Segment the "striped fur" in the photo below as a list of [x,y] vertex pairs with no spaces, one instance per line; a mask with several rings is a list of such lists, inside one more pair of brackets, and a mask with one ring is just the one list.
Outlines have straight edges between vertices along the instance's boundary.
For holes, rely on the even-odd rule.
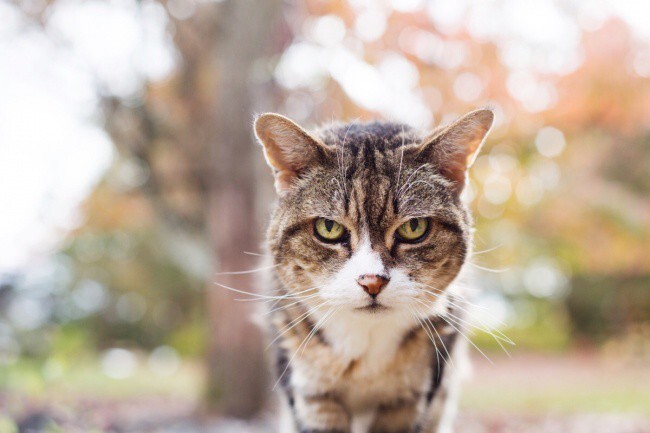
[[[463,341],[445,316],[462,317],[463,311],[456,282],[471,249],[471,219],[459,196],[465,182],[465,172],[492,125],[492,113],[481,109],[427,136],[405,125],[386,122],[334,124],[309,133],[284,117],[270,113],[256,120],[256,132],[275,175],[279,197],[267,235],[267,245],[274,262],[269,294],[278,297],[270,309],[271,336],[276,356],[277,384],[283,391],[284,418],[281,432],[348,432],[363,415],[370,420],[367,430],[371,433],[442,432],[452,427],[453,402],[463,359]],[[342,224],[349,233],[338,243],[325,243],[314,234],[314,221],[318,218],[328,218]],[[412,218],[426,218],[430,227],[417,243],[400,242],[394,231]],[[356,282],[358,277],[368,274],[381,275],[390,281],[375,299],[370,297]]]

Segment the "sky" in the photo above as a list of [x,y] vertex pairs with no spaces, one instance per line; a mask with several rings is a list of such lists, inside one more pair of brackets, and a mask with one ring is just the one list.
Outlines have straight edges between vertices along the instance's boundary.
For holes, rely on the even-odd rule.
[[[100,96],[111,95],[126,98],[137,95],[145,81],[163,79],[173,72],[176,59],[169,33],[169,17],[163,7],[152,1],[118,0],[61,0],[54,3],[44,30],[27,21],[8,0],[0,0],[0,198],[4,207],[0,215],[0,276],[31,266],[56,249],[67,233],[84,222],[78,208],[117,156],[111,141],[101,126]],[[277,82],[288,88],[308,87],[329,74],[357,104],[385,116],[420,126],[430,124],[432,115],[418,88],[418,71],[400,52],[386,57],[377,65],[371,65],[342,41],[348,36],[367,41],[380,37],[386,25],[387,14],[394,10],[401,12],[423,11],[442,33],[453,34],[463,28],[476,38],[497,42],[501,60],[512,70],[509,88],[529,112],[552,109],[552,91],[532,79],[532,71],[564,75],[579,66],[581,56],[580,31],[597,29],[608,16],[616,16],[626,22],[642,45],[650,41],[650,0],[532,0],[524,2],[517,0],[350,0],[358,15],[350,30],[335,16],[316,17],[306,37],[290,46],[281,58],[276,71]],[[413,33],[415,54],[439,57],[442,66],[452,67],[457,47],[449,46],[432,33]],[[472,73],[460,74],[453,86],[460,99],[480,103],[481,84]],[[171,0],[169,8],[178,20],[192,14],[192,0]],[[558,131],[546,130],[539,152],[558,152]]]
[[141,10],[131,1],[97,2],[60,1],[52,12],[45,31],[24,19],[14,6],[0,1],[0,127],[0,194],[4,208],[0,215],[0,272],[14,272],[23,266],[29,266],[56,248],[68,232],[84,222],[78,207],[110,165],[115,155],[111,140],[101,127],[100,94],[128,97],[137,93],[145,80],[162,79],[173,70],[173,55],[166,31],[167,19],[164,8],[148,3]]

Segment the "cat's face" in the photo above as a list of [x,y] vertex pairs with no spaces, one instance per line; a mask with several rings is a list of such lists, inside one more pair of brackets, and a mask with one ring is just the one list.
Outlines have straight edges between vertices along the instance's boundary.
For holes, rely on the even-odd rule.
[[273,215],[268,235],[268,242],[276,263],[277,273],[287,292],[303,296],[308,305],[326,305],[364,314],[399,310],[414,311],[440,294],[459,273],[470,248],[470,230],[468,213],[458,198],[464,183],[466,166],[480,146],[492,123],[492,113],[482,109],[425,138],[407,126],[385,123],[337,125],[309,134],[287,119],[274,115],[261,116],[256,123],[256,131],[275,174],[280,199]]

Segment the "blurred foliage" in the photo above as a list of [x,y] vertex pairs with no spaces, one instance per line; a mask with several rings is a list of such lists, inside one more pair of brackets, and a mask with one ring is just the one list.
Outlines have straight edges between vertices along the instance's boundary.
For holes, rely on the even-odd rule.
[[602,342],[612,335],[631,333],[650,316],[650,275],[617,277],[597,275],[575,276],[572,282],[572,289],[567,298],[566,303],[571,319],[573,335],[581,340]]
[[38,320],[22,322],[19,316],[15,335],[20,343],[16,354],[39,359],[61,359],[78,360],[114,346],[151,350],[162,345],[171,346],[184,356],[197,357],[203,353],[205,328],[202,296],[203,280],[190,272],[166,252],[169,240],[159,230],[146,200],[138,192],[118,194],[103,183],[87,200],[84,206],[85,223],[70,236],[64,247],[37,272],[27,277],[18,276],[4,290],[3,295],[8,299],[6,312],[10,317],[22,313],[20,309],[11,311],[11,306],[34,300],[38,312]]
[[[203,275],[196,275],[184,259],[191,260],[192,256],[182,257],[169,254],[170,245],[174,241],[152,217],[148,202],[141,195],[134,193],[123,195],[112,193],[100,187],[85,204],[86,223],[64,252],[82,265],[78,267],[78,279],[91,278],[98,272],[101,283],[111,287],[110,292],[115,300],[113,308],[105,308],[102,314],[95,316],[93,326],[97,331],[98,341],[105,346],[108,342],[118,340],[126,344],[150,349],[162,344],[171,344],[184,355],[197,356],[202,352],[204,336]],[[107,218],[106,209],[113,209],[115,216]],[[91,252],[92,248],[99,248],[101,252]]]

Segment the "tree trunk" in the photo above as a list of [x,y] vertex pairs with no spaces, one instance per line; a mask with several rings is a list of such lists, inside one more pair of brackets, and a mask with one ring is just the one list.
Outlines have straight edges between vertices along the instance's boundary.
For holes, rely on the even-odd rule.
[[[243,251],[259,251],[261,224],[256,220],[255,195],[259,177],[256,160],[262,156],[251,133],[255,102],[261,90],[253,77],[255,61],[270,53],[273,29],[280,15],[281,0],[226,0],[218,11],[218,31],[215,57],[217,81],[213,115],[214,127],[214,142],[209,151],[210,161],[216,176],[208,191],[207,223],[209,240],[213,255],[214,269],[222,272],[243,270],[254,266],[256,261]],[[209,408],[227,416],[249,418],[255,415],[263,404],[268,389],[261,330],[252,323],[252,303],[234,300],[245,296],[231,292],[208,281],[207,297],[209,314],[208,364],[209,368],[208,401]],[[215,275],[215,280],[224,285],[247,291],[255,291],[256,273],[241,275]]]

